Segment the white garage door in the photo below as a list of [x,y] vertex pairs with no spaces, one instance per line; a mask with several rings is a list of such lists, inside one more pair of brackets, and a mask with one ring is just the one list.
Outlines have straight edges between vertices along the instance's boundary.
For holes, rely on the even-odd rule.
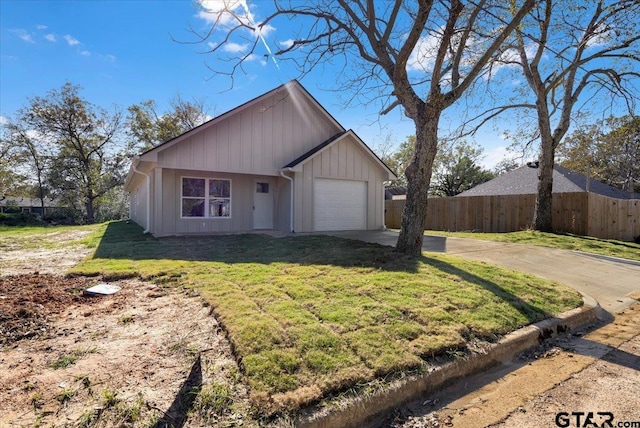
[[315,179],[314,184],[314,227],[316,231],[357,230],[366,230],[367,194],[367,183],[362,181],[325,179]]

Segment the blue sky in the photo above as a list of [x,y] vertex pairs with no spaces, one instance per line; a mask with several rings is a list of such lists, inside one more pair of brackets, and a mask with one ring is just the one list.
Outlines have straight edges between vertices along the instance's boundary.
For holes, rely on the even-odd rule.
[[[233,89],[229,91],[229,79],[214,76],[204,63],[215,67],[215,57],[201,53],[208,46],[178,43],[171,38],[187,42],[194,39],[188,28],[204,31],[210,24],[192,0],[133,1],[119,0],[64,1],[0,0],[0,117],[11,117],[19,107],[26,105],[29,97],[45,95],[48,90],[60,88],[67,81],[82,86],[85,99],[106,109],[118,104],[122,109],[148,99],[155,99],[161,111],[165,110],[170,99],[178,94],[186,100],[205,97],[210,108],[209,114],[215,116],[298,76],[297,71],[285,62],[278,65],[259,57],[247,63],[245,71],[237,76]],[[397,145],[415,131],[412,122],[403,117],[399,108],[378,120],[379,105],[357,105],[346,109],[338,94],[329,90],[336,70],[316,70],[302,79],[302,83],[343,126],[354,129],[374,150],[387,138]],[[490,167],[502,158],[508,142],[501,139],[500,133],[488,127],[475,140],[485,148],[485,164]],[[274,51],[278,48],[275,33],[287,34],[287,28],[272,28],[265,39]],[[252,13],[258,18],[265,3],[253,1],[251,5]]]

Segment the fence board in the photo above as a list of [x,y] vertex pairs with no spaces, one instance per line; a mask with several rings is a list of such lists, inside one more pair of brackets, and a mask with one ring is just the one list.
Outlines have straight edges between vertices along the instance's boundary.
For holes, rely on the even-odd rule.
[[[500,196],[481,196],[438,198],[430,198],[427,207],[427,214],[425,219],[426,229],[435,230],[456,231],[507,232],[525,230],[531,226],[534,214],[536,195],[502,195]],[[583,192],[584,193],[562,193],[554,194],[552,204],[554,230],[579,235],[587,235],[605,239],[614,239],[630,241],[640,236],[640,200],[623,200],[611,198],[596,194]],[[385,207],[385,221],[388,228],[399,228],[405,200],[387,200]]]

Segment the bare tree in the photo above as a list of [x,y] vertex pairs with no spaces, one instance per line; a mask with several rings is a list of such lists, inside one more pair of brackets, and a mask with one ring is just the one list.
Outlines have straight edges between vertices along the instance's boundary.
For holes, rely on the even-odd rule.
[[[245,1],[231,2],[217,11],[213,26],[204,34],[199,34],[198,42],[212,46],[210,52],[227,61],[213,71],[234,75],[241,70],[246,61],[255,59],[258,46],[264,45],[270,51],[264,35],[281,19],[300,22],[302,30],[293,35],[285,47],[274,53],[271,59],[293,60],[302,75],[315,68],[331,63],[344,64],[337,78],[357,100],[371,92],[387,96],[382,115],[399,106],[415,125],[416,144],[412,159],[405,172],[408,182],[408,194],[402,218],[401,232],[396,247],[398,251],[413,256],[421,255],[427,202],[427,194],[438,143],[438,127],[442,112],[455,103],[487,69],[487,65],[496,58],[503,43],[534,5],[535,0],[480,0],[463,3],[459,0],[433,0],[376,2],[372,0],[344,1],[325,1],[275,1],[275,11],[257,25]],[[230,45],[239,40],[249,47],[241,54],[228,54]]]
[[516,65],[519,72],[524,74],[529,93],[519,94],[520,100],[487,111],[479,117],[483,123],[498,115],[514,109],[528,109],[534,113],[535,119],[530,122],[536,124],[529,141],[540,141],[539,157],[538,190],[533,225],[536,230],[552,231],[552,197],[553,171],[556,149],[568,131],[575,115],[584,110],[610,110],[616,100],[622,100],[628,111],[633,111],[635,100],[639,97],[638,86],[639,73],[637,67],[640,62],[640,33],[636,24],[640,21],[640,3],[636,0],[601,0],[590,2],[567,0],[541,0],[514,33],[512,49],[506,51],[503,57],[504,64]]

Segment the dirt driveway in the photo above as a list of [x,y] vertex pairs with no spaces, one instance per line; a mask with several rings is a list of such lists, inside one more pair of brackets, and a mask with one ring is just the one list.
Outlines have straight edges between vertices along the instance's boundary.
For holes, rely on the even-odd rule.
[[102,278],[64,278],[61,274],[91,252],[86,247],[67,244],[82,238],[82,231],[58,232],[41,237],[35,248],[22,239],[19,244],[0,236],[0,427],[63,426],[251,426],[246,391],[240,380],[241,376],[228,344],[209,308],[201,298],[186,291],[131,279],[114,282],[122,290],[112,296],[90,297],[82,293],[86,288],[99,282]]

